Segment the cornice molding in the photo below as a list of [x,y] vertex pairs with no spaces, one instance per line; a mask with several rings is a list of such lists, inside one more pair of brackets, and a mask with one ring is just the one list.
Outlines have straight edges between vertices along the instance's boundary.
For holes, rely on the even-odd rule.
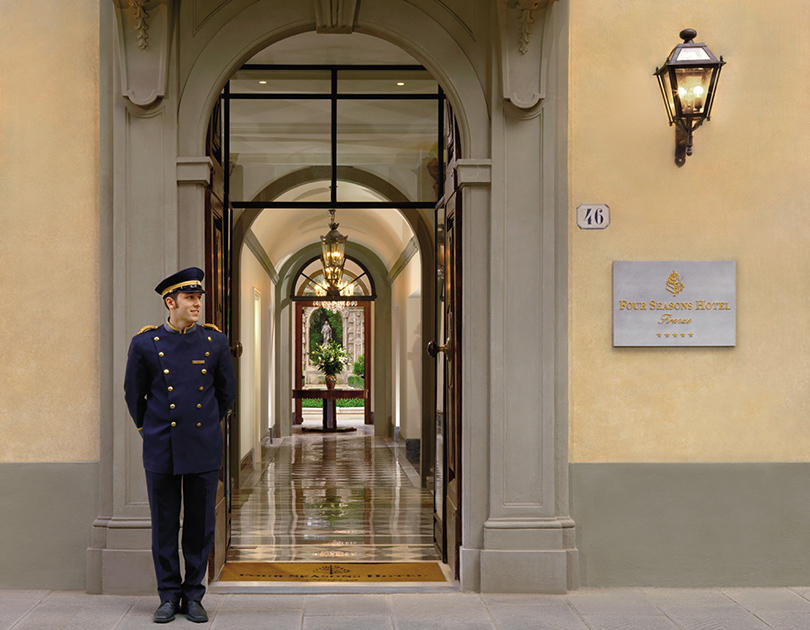
[[279,275],[274,266],[269,256],[266,252],[258,239],[249,228],[245,234],[244,241],[247,246],[256,257],[258,261],[265,271],[273,284],[277,286],[279,279]]
[[415,254],[419,251],[418,245],[415,237],[412,237],[398,258],[392,266],[387,278],[388,283],[392,284],[397,277],[401,274]]
[[471,186],[487,186],[491,185],[492,179],[492,165],[490,159],[459,159],[455,167],[456,173],[456,177],[459,188],[463,188]]
[[121,94],[134,104],[141,107],[149,107],[165,96],[167,87],[169,50],[173,26],[173,16],[175,0],[112,0],[114,5],[118,30],[118,47],[121,81]]
[[181,157],[176,158],[176,178],[178,183],[183,184],[196,184],[209,185],[211,177],[211,169],[213,165],[211,158],[207,157]]

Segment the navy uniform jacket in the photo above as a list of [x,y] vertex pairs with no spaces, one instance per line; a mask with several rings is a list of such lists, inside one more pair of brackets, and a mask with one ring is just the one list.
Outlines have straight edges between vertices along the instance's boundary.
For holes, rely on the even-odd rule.
[[182,333],[165,324],[159,327],[148,327],[133,338],[129,349],[124,385],[126,401],[131,415],[143,438],[143,462],[146,470],[157,473],[180,475],[212,471],[220,468],[223,448],[220,422],[235,397],[235,379],[227,337],[208,325],[195,325]]

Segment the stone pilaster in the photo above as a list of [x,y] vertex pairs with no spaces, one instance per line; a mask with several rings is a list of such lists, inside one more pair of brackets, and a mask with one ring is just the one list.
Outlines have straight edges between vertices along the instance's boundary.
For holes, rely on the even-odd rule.
[[[115,24],[106,25],[117,30],[112,53],[121,63],[113,65],[113,82],[123,85],[121,96],[108,95],[110,117],[104,149],[112,163],[111,210],[108,283],[101,292],[111,296],[108,318],[102,325],[109,337],[107,349],[112,370],[102,397],[103,438],[107,451],[101,461],[102,493],[99,516],[93,526],[91,547],[88,551],[88,589],[94,592],[138,594],[155,593],[155,578],[151,555],[151,525],[141,453],[141,440],[123,401],[123,379],[130,339],[145,325],[159,324],[164,318],[164,309],[153,287],[164,277],[178,268],[181,250],[188,257],[178,233],[177,108],[173,92],[166,76],[171,70],[160,48],[171,40],[171,1],[152,2],[142,7],[151,12],[148,46],[137,45],[138,28],[130,12],[138,7],[114,0]],[[186,166],[196,173],[200,166],[193,161],[180,169],[186,178]],[[164,61],[155,63],[155,54]]]
[[567,515],[567,388],[566,207],[565,180],[556,175],[565,164],[566,145],[558,130],[565,128],[565,111],[559,105],[567,90],[560,48],[565,42],[551,41],[552,8],[559,2],[522,2],[498,4],[501,56],[499,97],[493,100],[493,202],[491,238],[492,370],[490,395],[491,413],[489,452],[489,515],[486,519],[481,554],[481,591],[562,593],[575,585],[576,554],[573,522]]

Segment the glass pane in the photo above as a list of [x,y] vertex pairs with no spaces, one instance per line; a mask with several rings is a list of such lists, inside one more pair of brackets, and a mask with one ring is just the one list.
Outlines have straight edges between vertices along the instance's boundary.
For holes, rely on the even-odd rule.
[[702,115],[705,107],[712,72],[712,68],[675,68],[675,74],[677,85],[677,91],[682,115]]
[[329,101],[297,100],[232,100],[230,123],[230,158],[232,165],[230,184],[230,196],[233,201],[271,200],[260,194],[269,184],[290,173],[311,167],[323,167],[325,180],[329,178],[331,166],[331,117]]
[[702,47],[684,47],[679,50],[673,60],[681,62],[690,61],[709,61],[712,59]]
[[[358,181],[372,189],[383,191],[394,201],[414,201],[431,202],[437,199],[439,168],[437,153],[438,115],[438,101],[378,100],[352,100],[339,100],[337,107],[338,166],[357,169]],[[351,198],[338,186],[338,201],[359,201]]]
[[436,95],[438,91],[438,84],[428,71],[387,71],[341,70],[338,73],[338,94],[347,94],[373,93],[382,94],[431,94]]
[[[445,399],[445,358],[444,353],[438,353],[436,360],[435,400],[436,404],[434,433],[434,445],[435,449],[432,473],[434,477],[434,512],[437,518],[443,521],[444,489],[444,421]],[[436,276],[434,339],[440,344],[445,337],[445,325],[444,266],[446,207],[437,207],[435,212]]]
[[331,91],[331,72],[321,70],[249,70],[241,69],[233,75],[230,84],[231,94],[292,94],[324,94],[329,95]]
[[[315,299],[322,297],[324,293],[325,282],[321,263],[319,259],[307,266],[296,280],[295,295],[311,297]],[[366,296],[371,295],[371,290],[369,278],[358,264],[348,257],[344,266],[344,275],[341,285],[347,287],[344,296]]]

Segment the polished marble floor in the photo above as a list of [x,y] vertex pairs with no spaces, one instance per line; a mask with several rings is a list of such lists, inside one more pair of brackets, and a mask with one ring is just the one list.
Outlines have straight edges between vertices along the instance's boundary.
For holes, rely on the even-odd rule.
[[[331,434],[302,433],[298,427],[294,435],[275,442],[248,488],[234,492],[232,515],[232,539],[227,561],[275,562],[310,561],[388,562],[440,560],[433,544],[432,493],[420,487],[418,474],[405,457],[404,450],[389,439],[373,436],[373,427],[365,427],[360,420],[338,418],[339,426],[356,426],[356,432]],[[315,426],[321,422],[314,417],[304,422]]]

